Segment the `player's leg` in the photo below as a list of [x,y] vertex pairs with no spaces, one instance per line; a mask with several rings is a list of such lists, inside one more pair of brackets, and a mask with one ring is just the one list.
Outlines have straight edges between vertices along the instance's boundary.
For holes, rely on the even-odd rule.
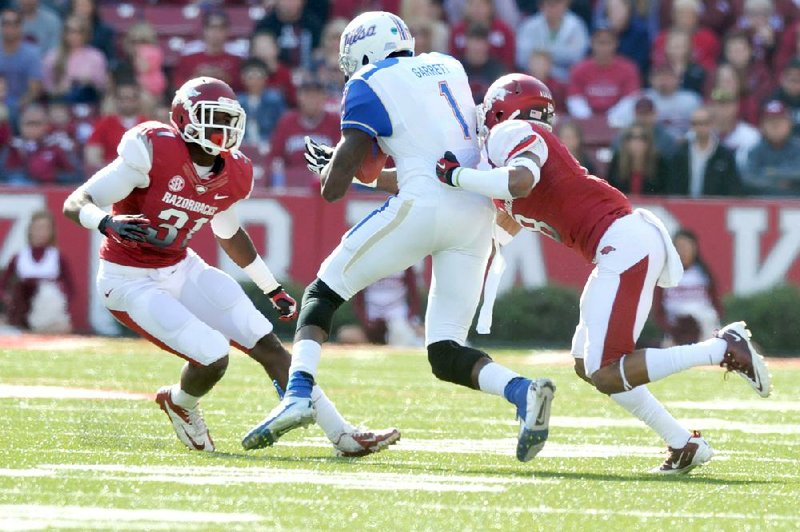
[[[598,267],[599,275],[608,279],[607,283],[612,284],[618,279],[611,310],[601,304],[595,314],[596,330],[603,331],[602,321],[608,320],[600,364],[587,371],[598,389],[604,393],[616,393],[629,390],[639,385],[658,380],[695,366],[720,365],[738,373],[764,398],[770,394],[770,377],[764,361],[750,341],[750,333],[743,322],[733,323],[723,328],[714,338],[694,344],[660,349],[633,350],[634,344],[640,333],[652,304],[653,291],[664,264],[665,254],[658,229],[633,214],[627,228],[629,241],[638,242],[637,246],[617,245],[617,252],[624,252],[631,248],[645,248],[647,255],[617,275],[619,265],[625,261],[624,255],[607,261],[603,259]],[[608,311],[608,318],[602,315]]]
[[[198,257],[191,256],[192,265],[180,295],[181,302],[207,324],[224,335],[260,364],[274,384],[281,399],[287,384],[288,372],[291,361],[291,355],[272,331],[274,326],[255,307],[236,281],[224,272],[208,265]],[[376,431],[361,430],[354,427],[343,418],[332,403],[318,386],[314,386],[311,397],[316,413],[316,421],[325,432],[339,453],[347,456],[368,454],[382,449],[399,439],[399,432],[395,429]]]
[[119,321],[158,346],[187,360],[178,383],[159,389],[155,400],[169,417],[179,439],[190,449],[213,451],[214,446],[198,405],[199,401],[224,375],[228,362],[228,341],[223,335],[209,327],[195,316],[157,281],[147,277],[129,277],[111,274],[106,271],[114,266],[102,267],[98,277],[98,284],[106,306]]
[[521,422],[516,456],[522,461],[529,461],[542,449],[549,433],[549,416],[555,385],[548,379],[531,380],[492,360],[487,353],[464,345],[480,296],[482,282],[489,251],[487,246],[483,249],[443,251],[433,254],[433,276],[426,315],[426,341],[429,361],[434,375],[442,380],[503,397],[516,407],[517,416]]
[[246,435],[242,445],[249,449],[261,447],[282,434],[298,426],[303,417],[310,414],[310,399],[321,354],[321,344],[329,338],[333,315],[343,302],[368,285],[388,275],[407,268],[428,254],[433,212],[431,207],[415,209],[413,200],[405,200],[393,196],[381,207],[366,217],[343,237],[341,243],[322,264],[316,280],[307,287],[302,300],[285,398],[263,422]]

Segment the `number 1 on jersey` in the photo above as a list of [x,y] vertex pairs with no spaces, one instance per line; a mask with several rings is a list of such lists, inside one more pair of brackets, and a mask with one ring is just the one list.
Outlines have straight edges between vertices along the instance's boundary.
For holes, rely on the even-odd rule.
[[470,139],[471,135],[468,125],[457,103],[454,98],[447,82],[445,81],[439,81],[440,95],[444,96],[452,110],[462,129],[465,139]]

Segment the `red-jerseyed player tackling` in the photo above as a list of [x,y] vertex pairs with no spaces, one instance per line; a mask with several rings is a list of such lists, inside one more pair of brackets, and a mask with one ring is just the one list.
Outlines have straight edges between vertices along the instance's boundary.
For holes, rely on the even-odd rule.
[[[286,385],[291,358],[272,331],[274,326],[258,311],[230,275],[208,265],[187,246],[192,236],[208,223],[224,251],[265,292],[283,321],[296,318],[296,302],[286,293],[258,255],[246,231],[240,226],[234,205],[249,196],[253,186],[252,162],[238,150],[244,134],[246,117],[229,85],[208,77],[189,80],[176,93],[171,108],[171,124],[148,121],[127,131],[118,147],[118,157],[71,194],[64,203],[64,215],[88,229],[96,229],[106,236],[101,247],[97,285],[104,303],[119,321],[164,349],[187,360],[178,383],[159,389],[155,400],[170,418],[179,440],[192,450],[213,451],[215,447],[197,403],[224,375],[231,343],[261,364],[280,392]],[[395,428],[375,433],[355,428],[344,420],[319,388],[313,393],[318,422],[341,455],[358,456],[381,450],[400,438]],[[112,204],[111,214],[100,208]]]
[[756,351],[743,321],[723,327],[714,338],[697,344],[661,349],[635,350],[635,344],[650,310],[654,287],[677,285],[683,269],[664,224],[649,211],[633,209],[627,197],[603,180],[588,174],[552,132],[554,105],[549,89],[540,81],[528,75],[510,74],[498,79],[490,88],[479,111],[479,122],[492,171],[463,168],[449,151],[437,164],[437,176],[446,184],[477,192],[496,199],[501,211],[497,223],[513,235],[523,228],[542,233],[576,250],[596,266],[586,284],[580,301],[580,320],[573,339],[572,351],[577,374],[651,427],[669,444],[668,458],[654,473],[683,473],[710,460],[713,452],[698,432],[688,433],[648,390],[645,384],[694,366],[718,364],[743,376],[762,398],[770,394],[770,377],[762,358]]

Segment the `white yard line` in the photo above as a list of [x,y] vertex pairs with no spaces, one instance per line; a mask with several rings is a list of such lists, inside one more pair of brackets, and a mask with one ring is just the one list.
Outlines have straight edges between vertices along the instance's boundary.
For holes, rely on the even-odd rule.
[[225,467],[217,466],[203,467],[102,465],[66,465],[52,464],[39,466],[37,470],[56,471],[59,477],[70,477],[89,472],[94,480],[157,482],[192,485],[271,484],[305,484],[333,486],[344,490],[378,490],[393,491],[402,490],[436,492],[503,492],[510,486],[550,483],[557,483],[557,479],[546,479],[493,476],[465,475],[437,475],[413,472],[409,473],[361,472],[334,471],[328,472],[311,469],[297,469],[254,467]]
[[24,385],[0,384],[0,398],[33,399],[64,399],[109,400],[113,399],[120,400],[142,400],[151,399],[151,396],[147,394],[114,390],[90,389],[58,386]]
[[800,401],[784,401],[768,399],[767,400],[761,399],[747,400],[726,399],[722,400],[690,401],[669,401],[665,403],[666,407],[679,409],[724,411],[743,410],[774,412],[800,412]]
[[264,521],[264,517],[250,513],[225,513],[163,509],[133,509],[23,504],[19,505],[0,505],[0,530],[22,530],[41,529],[57,526],[99,525],[104,522],[108,527],[118,528],[120,523],[129,524],[146,523],[158,526],[165,523],[170,523],[174,526],[189,524],[203,525],[209,523],[223,524],[230,523],[252,523]]

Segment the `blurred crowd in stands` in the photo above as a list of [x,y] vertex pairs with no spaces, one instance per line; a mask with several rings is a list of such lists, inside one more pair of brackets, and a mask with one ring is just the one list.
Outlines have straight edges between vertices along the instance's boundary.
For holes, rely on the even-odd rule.
[[244,150],[255,161],[257,188],[315,187],[302,156],[306,133],[327,144],[339,138],[338,112],[344,80],[338,69],[338,40],[347,22],[360,11],[382,9],[397,13],[410,25],[418,53],[435,51],[453,54],[463,62],[478,102],[491,82],[508,71],[527,72],[545,81],[552,89],[559,113],[557,130],[583,164],[627,193],[699,197],[709,195],[800,196],[800,10],[793,0],[339,0],[189,1],[0,0],[0,183],[14,185],[65,183],[83,180],[114,157],[116,144],[126,129],[145,119],[167,121],[171,95],[187,78],[208,74],[229,82],[249,115]]

